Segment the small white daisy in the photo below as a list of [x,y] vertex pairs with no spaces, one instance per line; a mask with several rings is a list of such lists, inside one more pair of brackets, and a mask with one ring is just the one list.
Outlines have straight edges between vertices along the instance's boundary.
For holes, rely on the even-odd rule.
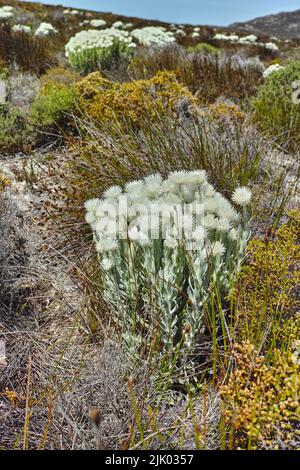
[[238,187],[234,192],[232,196],[232,201],[238,205],[243,207],[249,205],[252,195],[251,191],[246,187]]

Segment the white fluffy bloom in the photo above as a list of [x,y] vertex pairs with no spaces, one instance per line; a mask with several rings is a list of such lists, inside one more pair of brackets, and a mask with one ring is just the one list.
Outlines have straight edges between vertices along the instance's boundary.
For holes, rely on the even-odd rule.
[[46,22],[42,22],[39,26],[35,32],[35,36],[38,37],[46,37],[57,33],[57,31],[51,24]]
[[275,43],[269,42],[265,44],[264,43],[264,47],[269,50],[272,51],[276,52],[279,51],[279,48]]
[[263,77],[266,79],[267,78],[274,73],[280,70],[282,70],[285,68],[278,64],[272,64],[274,65],[270,65],[268,68],[267,67],[263,73]]
[[216,224],[215,227],[218,231],[223,232],[229,232],[232,227],[232,224],[230,220],[224,217],[216,220]]
[[104,193],[104,197],[107,198],[116,199],[120,197],[122,193],[122,188],[116,185],[107,189]]
[[211,246],[211,252],[213,256],[223,256],[226,250],[224,244],[218,241],[215,241]]
[[118,241],[110,238],[107,239],[103,239],[97,242],[96,244],[96,248],[99,253],[103,253],[107,252],[114,251],[118,248]]
[[235,34],[226,35],[226,34],[217,33],[213,38],[215,40],[226,41],[234,43],[239,42],[239,36]]
[[95,28],[102,27],[106,25],[107,24],[105,20],[101,19],[93,19],[89,21],[90,25]]
[[158,27],[150,26],[145,28],[136,29],[131,32],[132,37],[139,41],[142,45],[155,47],[156,46],[161,47],[175,42],[175,38],[173,33],[168,31],[163,27]]
[[233,202],[242,207],[246,206],[250,203],[252,195],[250,190],[246,187],[238,187],[234,192],[232,196],[232,198]]
[[112,267],[113,265],[112,261],[108,258],[105,258],[103,259],[101,264],[103,268],[105,271],[109,271]]
[[91,199],[87,201],[86,201],[84,205],[87,212],[96,212],[96,211],[101,200],[97,198],[93,198],[95,199]]
[[95,50],[111,48],[117,40],[130,48],[136,47],[135,46],[129,33],[129,32],[120,30],[113,28],[110,28],[102,30],[96,30],[92,29],[85,31],[81,31],[77,33],[72,37],[65,46],[65,53],[67,58],[71,58],[74,54],[75,55],[91,50]]
[[238,42],[241,44],[254,44],[256,43],[258,38],[256,37],[258,36],[253,35],[250,35],[240,38]]
[[213,256],[223,256],[226,250],[224,245],[221,242],[217,241],[211,245],[211,252]]
[[123,28],[124,24],[122,21],[117,21],[113,23],[112,27],[115,28]]
[[2,20],[4,21],[9,19],[13,17],[13,11],[12,13],[13,8],[8,6],[3,6],[5,7],[0,8],[0,21]]
[[31,27],[26,25],[18,24],[17,24],[12,27],[13,32],[17,32],[30,33],[31,31]]
[[9,12],[12,12],[14,9],[12,6],[6,5],[1,8],[3,11]]
[[195,39],[200,37],[200,36],[199,32],[195,31],[193,31],[192,34],[192,38],[194,38]]

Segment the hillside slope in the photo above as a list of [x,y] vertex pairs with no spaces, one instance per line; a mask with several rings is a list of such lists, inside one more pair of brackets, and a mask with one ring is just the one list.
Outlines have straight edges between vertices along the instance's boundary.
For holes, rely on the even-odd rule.
[[254,19],[247,22],[234,23],[229,27],[236,29],[242,30],[246,30],[250,32],[257,32],[267,34],[271,36],[278,36],[290,39],[296,39],[300,38],[300,10],[290,12],[284,12],[277,14],[260,17]]

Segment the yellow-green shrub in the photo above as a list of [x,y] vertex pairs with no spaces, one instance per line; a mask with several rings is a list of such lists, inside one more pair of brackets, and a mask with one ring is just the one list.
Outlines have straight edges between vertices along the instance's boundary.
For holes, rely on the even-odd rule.
[[69,113],[74,109],[76,101],[76,91],[73,85],[67,85],[51,82],[42,87],[38,96],[30,109],[30,118],[32,123],[37,126],[50,126],[61,121],[62,117],[67,113]]
[[114,118],[119,118],[128,120],[132,123],[137,124],[145,117],[152,119],[168,111],[176,111],[176,107],[181,99],[188,99],[192,105],[194,101],[190,92],[177,81],[175,75],[169,72],[159,72],[152,78],[148,80],[141,80],[124,83],[119,83],[113,82],[105,78],[98,72],[94,72],[83,79],[75,86],[78,93],[78,104],[81,111],[86,115],[97,123],[106,122]]
[[[229,433],[228,448],[257,449],[295,449],[300,436],[297,430],[300,413],[299,397],[300,389],[300,363],[296,352],[285,357],[280,350],[275,351],[276,363],[270,366],[264,356],[260,356],[258,352],[249,341],[236,346],[233,355],[235,362],[235,368],[231,373],[227,385],[221,387],[221,396],[223,400],[223,418]],[[300,330],[298,324],[298,335]]]
[[295,335],[295,315],[300,306],[299,298],[296,291],[300,281],[300,249],[299,245],[300,227],[300,211],[295,211],[289,214],[289,221],[283,224],[276,234],[271,233],[263,239],[254,239],[249,242],[248,249],[248,262],[242,269],[238,287],[235,294],[236,308],[235,320],[237,321],[238,340],[249,340],[258,347],[263,344],[264,351],[268,358],[272,361],[274,347],[279,347],[284,351],[289,350]]

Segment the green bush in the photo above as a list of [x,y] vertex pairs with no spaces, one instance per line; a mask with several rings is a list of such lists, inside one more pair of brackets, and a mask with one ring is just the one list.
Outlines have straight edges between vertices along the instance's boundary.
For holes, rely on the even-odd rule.
[[30,132],[30,129],[23,114],[16,108],[6,104],[4,105],[0,105],[0,151],[13,151],[18,149],[27,143]]
[[199,43],[195,46],[190,46],[187,50],[192,53],[204,53],[208,54],[217,55],[219,54],[219,49],[207,43]]
[[32,123],[37,126],[50,126],[56,123],[61,123],[61,120],[64,114],[71,112],[75,105],[76,92],[74,87],[66,85],[54,83],[49,83],[44,87],[42,88],[40,93],[30,109],[30,119]]
[[265,84],[260,87],[257,97],[253,101],[254,118],[262,131],[273,138],[286,149],[295,149],[299,146],[300,140],[300,104],[296,104],[293,100],[293,95],[296,91],[292,84],[300,80],[300,61],[289,63],[285,68],[271,74],[266,80]]

